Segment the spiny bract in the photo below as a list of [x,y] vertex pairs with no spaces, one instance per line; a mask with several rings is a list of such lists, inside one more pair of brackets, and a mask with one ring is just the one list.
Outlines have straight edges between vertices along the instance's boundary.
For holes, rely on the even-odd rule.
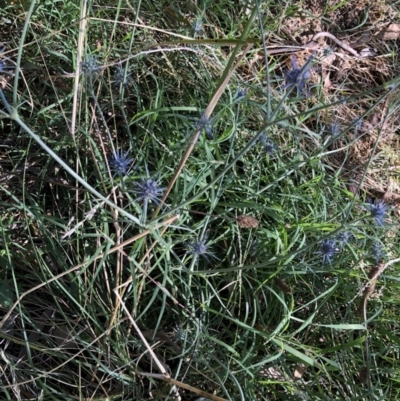
[[299,95],[303,92],[308,96],[309,94],[305,87],[306,82],[311,78],[310,68],[310,64],[313,58],[313,53],[308,59],[305,64],[302,68],[298,68],[296,59],[293,53],[292,56],[292,65],[293,69],[288,71],[285,73],[286,77],[286,84],[284,88],[297,87],[297,94]]
[[368,200],[370,213],[371,213],[371,217],[373,218],[376,225],[381,225],[379,226],[384,227],[385,224],[384,219],[387,215],[387,210],[388,212],[389,207],[386,205],[384,200],[379,201],[375,200],[373,203],[371,200]]
[[142,179],[134,184],[133,192],[137,195],[136,201],[144,201],[146,202],[151,201],[159,206],[160,201],[160,197],[162,194],[165,188],[159,187],[160,183],[150,178]]
[[109,157],[109,164],[114,176],[118,174],[123,175],[127,175],[130,167],[131,167],[133,160],[133,158],[129,157],[130,153],[129,149],[126,153],[123,153],[122,149],[119,149],[113,154]]

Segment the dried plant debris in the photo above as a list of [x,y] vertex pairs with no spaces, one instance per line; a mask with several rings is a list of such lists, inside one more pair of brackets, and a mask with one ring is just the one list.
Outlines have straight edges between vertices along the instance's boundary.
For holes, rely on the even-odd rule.
[[253,217],[246,215],[241,215],[236,220],[240,228],[258,228],[259,224],[259,221]]
[[275,281],[278,287],[286,294],[291,294],[292,292],[291,287],[285,283],[285,282],[278,278],[275,278]]
[[364,315],[366,311],[368,301],[371,297],[375,290],[376,283],[379,276],[382,272],[385,266],[384,263],[378,263],[378,264],[372,267],[367,277],[371,280],[365,285],[362,297],[359,306],[358,310],[360,315],[364,316]]
[[397,40],[400,36],[400,25],[396,23],[391,23],[385,27],[379,32],[378,37],[378,38],[385,41],[390,40]]

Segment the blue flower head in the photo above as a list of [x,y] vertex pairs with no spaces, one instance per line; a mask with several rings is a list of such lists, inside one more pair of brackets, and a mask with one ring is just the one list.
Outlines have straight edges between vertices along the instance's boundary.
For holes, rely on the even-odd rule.
[[318,252],[317,253],[322,255],[323,259],[323,265],[327,262],[331,263],[331,259],[337,252],[336,248],[335,247],[335,241],[331,239],[325,239],[327,240],[323,240],[321,244],[320,251]]
[[204,130],[204,131],[206,134],[208,139],[214,139],[214,137],[213,133],[214,129],[215,117],[213,118],[205,119],[203,116],[197,123],[197,129]]
[[122,84],[123,86],[127,87],[131,84],[132,80],[131,76],[128,73],[125,78],[125,73],[124,68],[120,65],[118,65],[116,70],[113,76],[113,81],[112,81],[115,86],[118,86]]
[[192,28],[195,33],[195,34],[202,35],[204,34],[204,28],[202,23],[202,19],[200,16],[196,18],[192,24]]
[[344,246],[348,243],[351,237],[351,234],[347,231],[343,231],[341,232],[340,232],[336,235],[335,240],[337,241],[339,248],[340,252],[342,250]]
[[360,119],[358,118],[354,120],[353,123],[355,123],[355,129],[357,130],[361,128],[363,124],[363,121]]
[[386,205],[384,200],[379,201],[375,200],[373,203],[371,200],[368,200],[370,213],[371,213],[371,217],[373,218],[376,225],[381,225],[379,226],[384,227],[385,221],[384,223],[384,219],[387,215],[387,214],[389,207]]
[[275,145],[267,135],[263,134],[262,134],[259,139],[259,141],[262,145],[264,148],[265,152],[269,155],[275,153],[276,149]]
[[[10,65],[11,64],[6,62],[11,60],[7,57],[3,57],[0,62],[0,73],[6,74],[10,74],[10,72],[8,70],[15,68],[14,66]],[[3,48],[0,48],[0,56],[6,49],[5,47],[1,47]]]
[[88,55],[81,63],[81,69],[82,73],[89,76],[92,75],[98,74],[101,70],[102,68],[96,57],[92,55]]
[[372,251],[372,255],[377,265],[384,257],[385,255],[385,253],[383,250],[382,245],[378,242],[377,241],[373,244]]
[[183,327],[179,325],[174,328],[173,329],[173,335],[176,342],[184,341],[186,337],[186,332],[183,328]]
[[109,157],[109,164],[114,176],[116,175],[120,175],[124,176],[127,175],[134,159],[129,157],[130,152],[129,150],[125,153],[123,153],[122,149],[120,149],[117,151]]
[[240,87],[239,86],[236,92],[236,93],[233,98],[234,101],[239,101],[243,99],[246,95],[246,90]]
[[296,59],[293,53],[292,56],[292,65],[293,69],[288,71],[285,73],[286,77],[286,85],[283,87],[285,88],[297,87],[297,94],[300,95],[303,91],[308,97],[309,95],[308,91],[305,88],[306,81],[307,81],[311,78],[310,67],[310,63],[312,62],[314,51],[306,62],[302,68],[298,68]]
[[150,178],[142,179],[134,184],[134,189],[131,191],[137,195],[136,201],[144,201],[146,204],[150,201],[158,205],[159,205],[160,201],[160,197],[162,194],[165,188],[160,187],[160,183],[157,181]]
[[195,258],[203,257],[208,261],[209,261],[208,256],[213,257],[211,258],[216,258],[216,257],[213,253],[209,251],[209,246],[204,239],[187,244],[187,246],[192,254],[193,254]]
[[339,123],[335,121],[335,122],[329,124],[327,128],[327,131],[334,137],[338,136],[340,133],[340,127]]

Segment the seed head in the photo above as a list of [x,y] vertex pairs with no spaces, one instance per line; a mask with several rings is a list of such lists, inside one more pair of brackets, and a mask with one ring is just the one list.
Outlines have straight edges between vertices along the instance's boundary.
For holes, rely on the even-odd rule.
[[117,151],[109,157],[109,164],[114,176],[118,174],[123,176],[127,175],[128,172],[131,165],[134,159],[129,157],[130,152],[129,150],[125,153],[123,153],[122,149],[120,149]]
[[385,221],[384,223],[384,219],[387,215],[387,212],[389,208],[386,204],[384,200],[379,201],[375,200],[373,203],[371,200],[368,200],[371,216],[374,220],[375,224],[384,227]]

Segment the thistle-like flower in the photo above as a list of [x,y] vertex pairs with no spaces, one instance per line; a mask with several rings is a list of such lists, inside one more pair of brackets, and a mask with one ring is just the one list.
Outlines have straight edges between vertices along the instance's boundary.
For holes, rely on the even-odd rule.
[[379,242],[376,241],[373,245],[372,248],[372,256],[377,264],[384,258],[385,254],[385,253],[382,246]]
[[102,68],[96,57],[92,55],[88,55],[81,63],[81,69],[82,73],[89,76],[94,75],[99,73]]
[[127,175],[133,161],[133,160],[134,159],[129,157],[130,153],[129,149],[126,153],[123,153],[122,149],[119,149],[113,154],[109,157],[109,164],[114,176],[116,175],[120,175],[124,176]]
[[214,129],[215,117],[213,118],[206,119],[203,117],[197,121],[197,129],[204,130],[204,131],[206,134],[208,139],[214,139],[213,133]]
[[121,65],[118,65],[113,77],[113,81],[112,81],[115,86],[118,86],[122,84],[123,86],[127,87],[131,84],[132,80],[131,76],[128,73],[125,77],[125,72]]
[[146,205],[150,201],[159,206],[160,201],[160,197],[162,194],[165,188],[160,187],[160,183],[150,178],[142,179],[134,184],[134,189],[131,191],[137,195],[136,201],[144,201]]
[[351,237],[351,234],[347,231],[342,231],[337,234],[335,240],[337,241],[339,248],[340,251],[342,251],[343,247],[348,243]]
[[235,101],[241,101],[246,95],[246,90],[240,87],[237,90],[235,95],[233,99]]
[[195,34],[202,35],[204,34],[204,28],[202,23],[202,19],[201,17],[197,17],[192,24],[192,28],[195,33]]
[[259,141],[262,145],[264,148],[265,152],[269,155],[275,153],[276,149],[275,145],[267,135],[263,134],[262,134],[259,139]]
[[307,96],[309,96],[308,92],[305,88],[306,81],[307,81],[311,78],[310,67],[310,63],[312,62],[314,51],[306,62],[302,68],[298,68],[296,59],[293,53],[292,56],[292,63],[293,69],[288,71],[285,73],[286,77],[286,84],[283,88],[297,87],[297,94],[300,95],[304,91]]
[[340,133],[340,127],[339,123],[335,121],[335,122],[330,123],[327,128],[327,132],[331,134],[334,137],[338,136]]
[[186,332],[181,325],[177,325],[174,329],[173,327],[173,332],[174,340],[177,342],[182,342],[185,340],[186,336]]
[[335,241],[331,239],[325,239],[327,240],[323,240],[321,244],[320,251],[318,252],[317,253],[322,255],[323,259],[323,264],[327,262],[331,263],[331,259],[337,252],[336,248],[335,247]]
[[208,262],[209,260],[208,256],[209,256],[213,258],[217,258],[216,257],[213,253],[209,251],[209,246],[204,239],[202,239],[197,241],[187,244],[188,249],[189,248],[189,252],[193,254],[195,258],[204,257]]
[[385,221],[384,223],[384,219],[387,215],[387,214],[389,207],[386,205],[384,200],[379,201],[375,200],[373,203],[371,200],[368,200],[370,213],[371,213],[371,217],[373,218],[376,225],[381,225],[379,226],[384,227]]

